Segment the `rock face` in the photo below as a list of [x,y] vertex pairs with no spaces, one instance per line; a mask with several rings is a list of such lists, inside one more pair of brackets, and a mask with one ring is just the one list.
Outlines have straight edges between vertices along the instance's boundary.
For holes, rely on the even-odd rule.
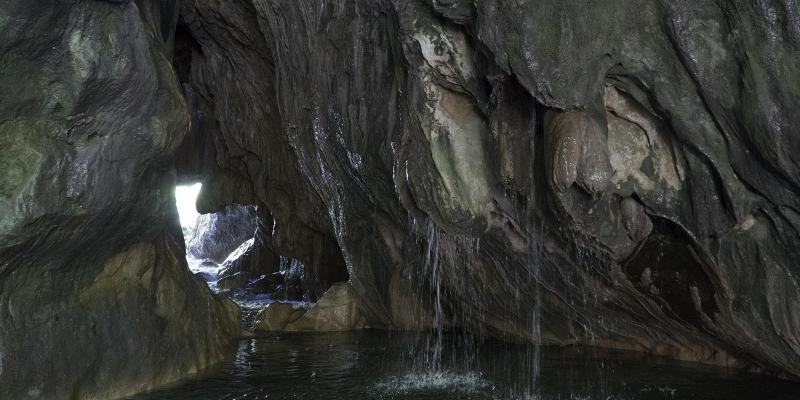
[[314,0],[228,1],[193,0],[182,3],[178,27],[181,82],[192,89],[196,127],[189,139],[199,151],[183,174],[205,176],[204,195],[211,209],[235,201],[262,202],[275,217],[275,252],[302,260],[322,282],[324,272],[342,273],[340,254],[369,325],[405,329],[447,324],[508,338],[632,349],[701,362],[752,367],[789,376],[800,377],[800,291],[797,260],[800,250],[800,136],[796,135],[800,87],[798,12],[789,2],[640,1],[579,3],[538,1]]
[[[262,211],[255,216],[256,224],[254,231],[250,233],[251,238],[243,243],[228,255],[221,267],[219,275],[221,280],[238,274],[238,278],[234,281],[246,283],[253,278],[276,273],[280,267],[280,257],[274,252],[272,244],[272,217],[268,213],[263,212],[263,207],[259,207]],[[235,285],[229,288],[240,287],[243,285]]]
[[358,297],[349,282],[340,282],[331,286],[319,300],[307,309],[286,303],[273,303],[269,305],[258,314],[254,329],[262,331],[301,331],[332,332],[350,331],[364,328],[365,322],[358,303]]
[[177,11],[175,2],[29,1],[1,1],[0,12],[0,108],[0,399],[114,399],[176,380],[205,368],[229,354],[239,333],[238,308],[230,302],[212,295],[204,283],[188,272],[173,194],[175,179],[173,156],[189,128],[188,109],[170,62],[172,40]]
[[258,215],[254,206],[229,205],[219,212],[200,215],[189,239],[186,244],[188,255],[198,259],[210,259],[217,263],[223,263],[227,257],[244,243],[254,237],[258,223]]
[[0,2],[1,89],[0,108],[0,390],[3,397],[108,398],[167,381],[219,359],[229,331],[229,307],[192,280],[181,260],[180,231],[169,194],[175,181],[203,180],[198,207],[204,213],[220,211],[230,204],[259,204],[275,218],[269,237],[274,254],[300,260],[305,267],[303,284],[316,298],[335,282],[350,280],[360,312],[370,326],[403,329],[448,325],[505,338],[632,349],[707,363],[750,367],[799,379],[800,373],[800,159],[800,56],[800,16],[793,1],[694,1],[560,2],[532,0],[243,0],[121,1],[17,1]]
[[288,323],[295,321],[305,314],[306,310],[295,306],[294,304],[276,302],[270,304],[258,313],[253,329],[257,331],[276,332],[284,331]]

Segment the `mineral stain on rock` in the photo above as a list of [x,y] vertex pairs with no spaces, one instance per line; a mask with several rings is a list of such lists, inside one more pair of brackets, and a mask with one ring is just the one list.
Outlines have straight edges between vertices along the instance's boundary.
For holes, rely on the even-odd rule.
[[[366,0],[88,1],[7,0],[0,2],[0,160],[0,398],[112,399],[173,382],[229,357],[241,333],[237,308],[190,274],[184,256],[186,249],[171,192],[178,183],[203,182],[198,211],[218,214],[233,205],[249,206],[252,245],[230,272],[268,276],[283,259],[303,264],[302,286],[321,311],[336,282],[348,282],[348,316],[336,327],[364,326],[396,330],[445,327],[506,340],[633,350],[694,362],[744,368],[795,380],[800,378],[800,200],[800,62],[797,6],[792,2],[688,1],[641,0],[621,2]],[[310,309],[303,316],[325,319]]]

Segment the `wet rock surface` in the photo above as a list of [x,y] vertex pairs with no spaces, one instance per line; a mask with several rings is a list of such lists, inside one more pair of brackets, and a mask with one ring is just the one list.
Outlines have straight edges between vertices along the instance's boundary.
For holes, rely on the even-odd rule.
[[118,398],[181,379],[224,359],[234,349],[239,333],[239,310],[233,303],[213,295],[205,284],[188,272],[173,194],[175,181],[172,157],[189,128],[188,109],[169,60],[177,11],[175,2],[99,2],[2,1],[0,5],[0,100],[0,399],[107,399]]
[[286,303],[276,302],[270,304],[258,313],[253,327],[255,331],[278,332],[283,331],[289,323],[295,321],[305,314],[307,310],[301,308],[294,304]]
[[258,313],[254,326],[254,330],[271,332],[280,331],[323,332],[339,332],[356,330],[365,328],[365,321],[360,311],[359,301],[357,296],[349,282],[342,282],[332,285],[318,301],[309,305],[302,305],[286,303],[272,303]]
[[235,1],[224,4],[199,0],[183,2],[178,30],[189,39],[183,52],[192,55],[181,78],[198,94],[195,113],[206,119],[198,132],[218,162],[203,167],[209,182],[227,182],[232,175],[244,182],[239,192],[211,184],[207,198],[257,198],[274,214],[276,253],[301,258],[316,273],[342,270],[318,261],[337,259],[339,249],[369,325],[403,329],[450,325],[511,339],[537,337],[547,344],[579,343],[657,353],[684,360],[747,367],[794,377],[800,373],[800,318],[796,258],[798,251],[798,137],[789,133],[797,123],[798,87],[796,12],[788,3],[658,2],[575,4],[534,1],[330,1]]
[[219,277],[223,279],[233,275],[241,275],[247,281],[278,272],[281,268],[281,260],[279,255],[274,251],[272,243],[272,231],[273,221],[271,216],[261,205],[256,212],[256,228],[249,239],[244,242],[229,254],[221,266]]
[[798,10],[793,2],[644,1],[579,3],[542,1],[296,0],[166,1],[0,2],[0,88],[15,95],[0,97],[0,394],[13,398],[111,398],[179,378],[222,357],[235,310],[192,278],[182,259],[181,234],[170,193],[176,182],[203,181],[198,211],[212,214],[232,204],[255,204],[270,214],[264,235],[272,256],[296,259],[304,265],[302,286],[315,300],[336,282],[350,280],[360,314],[370,326],[403,329],[451,326],[510,340],[536,339],[548,344],[582,344],[655,353],[678,359],[750,368],[787,377],[800,378],[800,195],[800,94]]

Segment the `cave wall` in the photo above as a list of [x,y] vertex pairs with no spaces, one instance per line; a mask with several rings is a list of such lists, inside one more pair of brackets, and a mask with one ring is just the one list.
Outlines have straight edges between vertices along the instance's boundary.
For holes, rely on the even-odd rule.
[[179,25],[191,39],[192,54],[185,80],[200,99],[195,112],[205,117],[203,136],[216,156],[206,180],[229,182],[221,177],[235,175],[244,188],[232,193],[224,183],[208,189],[207,198],[254,197],[275,215],[277,241],[301,255],[309,251],[290,242],[310,231],[338,245],[370,325],[404,329],[451,325],[514,339],[632,349],[713,364],[748,367],[790,376],[800,373],[800,323],[796,257],[798,252],[798,116],[791,111],[798,105],[798,13],[792,2],[671,2],[661,1],[565,3],[534,1],[234,1],[221,5],[213,1],[193,0],[182,4]]
[[175,175],[171,160],[189,127],[188,109],[171,65],[171,38],[177,16],[176,2],[24,1],[1,1],[0,10],[0,128],[0,399],[105,399],[118,398],[173,381],[203,369],[227,356],[239,335],[238,308],[232,303],[212,295],[207,286],[188,272],[174,197]]
[[0,1],[0,87],[13,96],[0,96],[0,392],[10,398],[112,398],[176,379],[220,359],[230,338],[238,333],[234,307],[215,297],[187,271],[171,191],[176,182],[204,181],[197,209],[206,214],[236,203],[264,206],[275,219],[270,242],[276,254],[301,260],[318,293],[339,277],[349,277],[369,326],[402,329],[454,326],[509,339],[630,349],[712,364],[749,367],[794,378],[800,376],[799,235],[800,121],[799,14],[794,1],[668,1],[592,2],[427,0],[33,1]]

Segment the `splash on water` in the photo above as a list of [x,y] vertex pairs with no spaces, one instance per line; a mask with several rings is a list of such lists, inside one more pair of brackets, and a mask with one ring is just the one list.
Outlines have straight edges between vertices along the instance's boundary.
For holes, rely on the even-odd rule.
[[412,373],[401,377],[392,377],[375,385],[374,388],[381,392],[389,394],[412,394],[415,392],[422,392],[429,393],[432,391],[441,391],[453,393],[467,394],[490,391],[494,389],[494,385],[490,382],[484,379],[480,373],[470,373],[462,374],[449,371],[437,371],[433,372]]

